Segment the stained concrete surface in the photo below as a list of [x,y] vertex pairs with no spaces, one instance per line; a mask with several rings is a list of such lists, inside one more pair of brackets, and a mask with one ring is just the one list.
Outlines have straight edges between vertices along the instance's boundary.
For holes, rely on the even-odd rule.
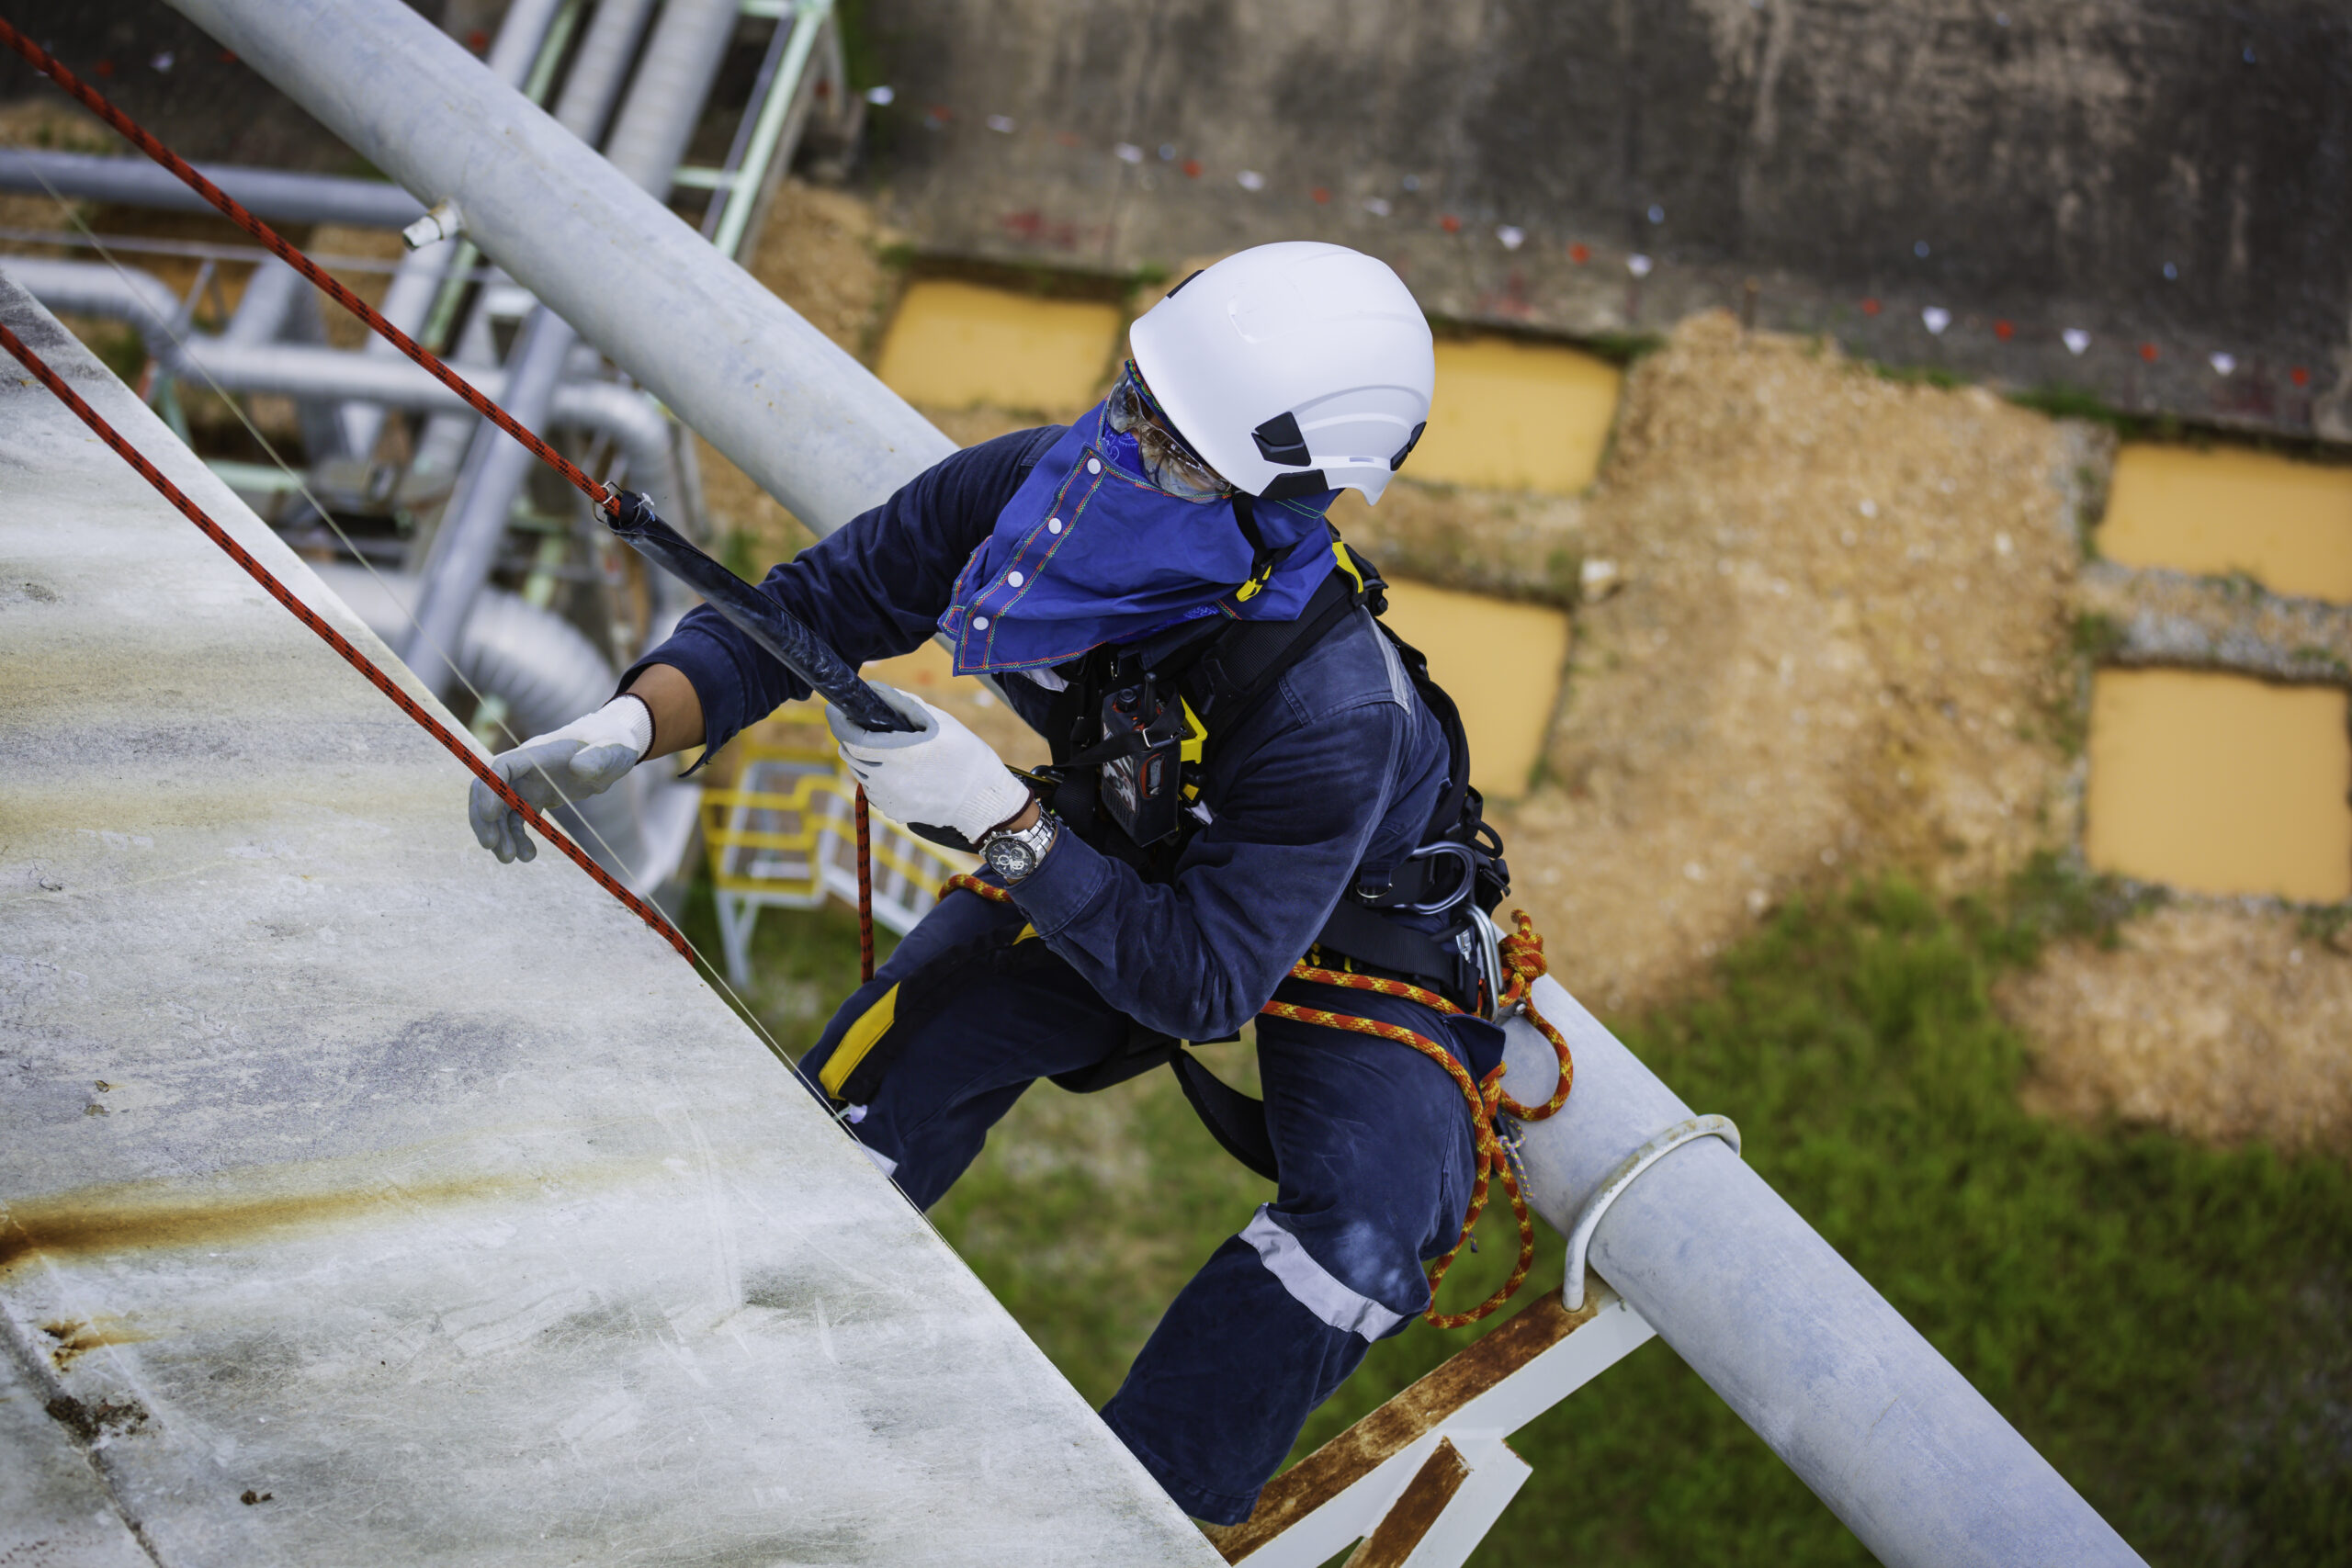
[[[13,365],[0,388],[0,1320],[8,1392],[0,1540],[19,1548],[83,1519],[97,1562],[121,1558],[92,1500],[102,1496],[163,1562],[1215,1562],[1214,1555],[958,1259],[662,942],[558,856],[501,868],[473,844],[463,820],[464,775],[438,747],[256,587]],[[264,561],[388,666],[391,657],[226,490],[24,294],[0,282],[0,315]]]

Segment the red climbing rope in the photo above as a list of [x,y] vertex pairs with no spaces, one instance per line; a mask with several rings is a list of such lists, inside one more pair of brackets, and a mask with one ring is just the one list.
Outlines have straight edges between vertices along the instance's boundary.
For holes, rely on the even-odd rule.
[[873,980],[875,971],[875,955],[869,802],[864,787],[860,784],[854,795],[854,821],[858,882],[858,908],[862,982]]
[[[581,491],[593,503],[617,517],[618,493],[591,477],[360,299],[19,31],[0,18],[1,40],[284,261]],[[264,586],[427,729],[540,832],[692,960],[692,950],[672,924],[615,881],[533,807],[526,805],[467,747],[404,694],[357,650],[311,612],[142,458],[10,333],[6,346],[98,434]],[[858,795],[857,835],[862,959],[866,979],[873,972],[870,849],[864,793]]]
[[437,740],[534,829],[691,961],[695,955],[685,939],[667,919],[616,881],[487,764],[468,743],[406,693],[375,663],[299,598],[136,449],[2,321],[0,345],[21,363],[107,445],[270,594]]
[[[1554,1049],[1558,1066],[1557,1085],[1547,1101],[1525,1106],[1502,1091],[1503,1066],[1498,1066],[1477,1082],[1449,1049],[1418,1032],[1386,1021],[1270,999],[1260,1013],[1370,1035],[1410,1046],[1444,1067],[1463,1093],[1471,1111],[1477,1158],[1473,1189],[1458,1241],[1429,1271],[1431,1303],[1422,1316],[1440,1329],[1464,1326],[1496,1313],[1521,1288],[1534,1261],[1534,1228],[1515,1173],[1494,1123],[1498,1114],[1523,1122],[1545,1120],[1564,1107],[1573,1085],[1574,1063],[1566,1041],[1532,1004],[1532,985],[1548,969],[1542,938],[1524,911],[1513,911],[1517,931],[1502,939],[1498,952],[1508,980],[1494,1010],[1498,1018],[1516,1006]],[[1463,1314],[1441,1313],[1434,1303],[1437,1290],[1486,1209],[1491,1179],[1498,1176],[1513,1211],[1520,1240],[1518,1258],[1507,1281],[1483,1303]],[[1449,1016],[1464,1010],[1442,995],[1404,981],[1317,966],[1302,960],[1290,970],[1289,977],[1327,986],[1401,997]],[[1011,892],[961,873],[947,879],[939,892],[967,891],[993,902],[1012,904]]]
[[616,493],[592,478],[399,329],[295,247],[17,29],[0,18],[0,41],[6,44],[279,257],[447,387],[471,407],[560,473],[597,505],[617,515]]

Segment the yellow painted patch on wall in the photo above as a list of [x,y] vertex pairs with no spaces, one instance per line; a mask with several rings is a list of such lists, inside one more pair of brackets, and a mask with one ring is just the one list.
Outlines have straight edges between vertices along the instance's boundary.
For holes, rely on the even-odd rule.
[[2244,571],[2275,592],[2352,603],[2352,467],[2326,467],[2236,448],[2199,451],[2165,446],[2128,445],[2119,453],[2104,521],[2096,536],[2104,556],[2123,564],[2213,575]]
[[1411,479],[1489,489],[1576,494],[1592,483],[1612,423],[1623,378],[1617,367],[1569,347],[1487,334],[1466,341],[1440,340],[1436,345],[1436,392],[1428,430],[1401,472]]
[[2334,689],[2281,687],[2238,676],[2172,671],[2105,670],[2094,678],[2086,852],[2093,868],[2208,894],[2273,894],[2302,901],[2335,902],[2352,896],[2352,738],[2346,738],[2346,694]]
[[885,336],[878,367],[880,379],[912,403],[950,410],[984,405],[1068,415],[1094,402],[1120,344],[1121,311],[1105,302],[1041,299],[951,279],[924,279],[909,286]]
[[1570,635],[1568,616],[1559,610],[1406,581],[1389,582],[1387,622],[1409,643],[1426,654],[1432,677],[1455,699],[1472,750],[1474,784],[1489,798],[1512,799],[1527,793],[1558,697]]

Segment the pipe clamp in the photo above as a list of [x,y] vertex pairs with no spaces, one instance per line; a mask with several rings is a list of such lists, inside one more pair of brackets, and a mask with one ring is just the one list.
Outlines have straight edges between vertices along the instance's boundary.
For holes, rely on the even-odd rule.
[[1564,1303],[1570,1311],[1580,1310],[1584,1302],[1588,1251],[1595,1230],[1611,1204],[1649,1167],[1679,1146],[1702,1137],[1720,1137],[1736,1155],[1742,1147],[1738,1129],[1729,1118],[1708,1113],[1679,1122],[1659,1133],[1628,1155],[1584,1202],[1568,1232]]

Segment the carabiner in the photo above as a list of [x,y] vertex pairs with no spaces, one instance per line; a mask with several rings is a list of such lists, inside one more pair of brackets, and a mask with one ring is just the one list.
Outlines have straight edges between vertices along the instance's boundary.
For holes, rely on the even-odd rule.
[[1408,857],[1408,861],[1424,861],[1439,855],[1449,855],[1462,862],[1462,875],[1458,886],[1442,898],[1426,903],[1399,905],[1396,907],[1415,914],[1431,915],[1443,913],[1467,898],[1476,884],[1476,862],[1474,852],[1466,845],[1442,840],[1415,849]]

